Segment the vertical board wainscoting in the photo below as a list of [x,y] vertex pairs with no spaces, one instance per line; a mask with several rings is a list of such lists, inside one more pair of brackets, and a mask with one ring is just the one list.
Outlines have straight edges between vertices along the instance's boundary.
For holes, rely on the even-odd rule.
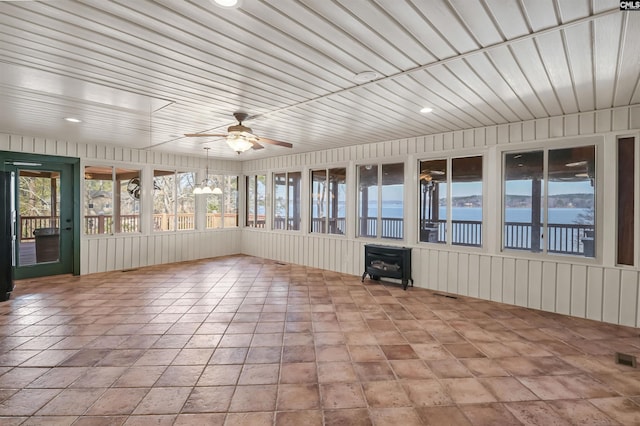
[[[182,261],[241,253],[241,228],[228,229],[211,231],[185,231],[158,233],[148,231],[143,233],[93,236],[81,235],[80,248],[80,275],[118,270]],[[208,160],[203,156],[174,155],[164,152],[134,149],[118,146],[103,145],[0,133],[0,150],[18,152],[80,158],[81,167],[93,163],[139,167],[150,176],[153,168],[183,169],[203,172],[208,165],[210,170],[230,174],[241,174],[241,163],[236,161]],[[143,208],[149,208],[150,204],[145,207],[143,200]]]
[[[313,234],[305,231],[289,232],[243,228],[241,249],[243,253],[284,262],[295,263],[361,276],[361,267],[364,256],[364,245],[368,243],[390,244],[411,247],[414,286],[628,326],[640,326],[639,310],[640,300],[638,267],[618,267],[607,253],[615,248],[608,225],[614,219],[604,215],[601,252],[595,262],[569,256],[530,256],[513,251],[501,251],[499,230],[502,224],[485,224],[487,232],[484,248],[476,250],[436,244],[416,243],[417,236],[410,236],[416,214],[404,212],[408,230],[404,241],[373,240],[354,237],[355,217],[355,203],[347,210],[351,233],[340,237]],[[356,187],[354,171],[357,165],[367,162],[386,163],[392,155],[394,161],[416,162],[424,158],[486,154],[490,158],[503,149],[518,149],[519,145],[536,142],[560,145],[569,138],[602,136],[605,148],[604,163],[599,172],[608,185],[616,185],[605,176],[615,170],[612,140],[621,135],[637,135],[640,130],[640,105],[581,113],[392,141],[371,143],[308,153],[245,161],[242,165],[244,175],[269,171],[301,170],[307,174],[311,169],[337,163],[347,165],[350,171],[349,198],[355,198]],[[485,209],[496,209],[490,217],[500,210],[501,200],[488,191]],[[405,176],[405,197],[412,197],[417,190],[411,176]],[[489,191],[500,190],[499,173],[490,172]],[[602,200],[613,202],[610,194],[600,193]]]
[[96,273],[191,260],[237,254],[241,253],[241,229],[230,229],[211,232],[199,232],[187,231],[172,233],[163,233],[147,235],[119,236],[106,236],[98,238],[86,238],[81,246],[81,266],[82,274]]

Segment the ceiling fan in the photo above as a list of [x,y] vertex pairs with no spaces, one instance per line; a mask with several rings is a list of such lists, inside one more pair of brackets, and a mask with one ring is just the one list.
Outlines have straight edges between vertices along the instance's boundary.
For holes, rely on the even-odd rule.
[[247,119],[248,114],[240,112],[237,112],[233,114],[239,124],[228,127],[228,134],[219,134],[199,133],[185,134],[186,137],[225,137],[227,143],[233,150],[239,154],[250,149],[258,150],[265,148],[260,144],[264,143],[291,148],[294,146],[290,143],[259,137],[253,134],[251,128],[242,125],[242,122]]

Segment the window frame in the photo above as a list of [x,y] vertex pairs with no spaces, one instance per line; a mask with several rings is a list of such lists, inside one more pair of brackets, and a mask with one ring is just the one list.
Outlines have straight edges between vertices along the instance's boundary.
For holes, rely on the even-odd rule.
[[[349,218],[348,217],[348,167],[344,166],[334,166],[336,167],[309,168],[309,210],[308,215],[309,219],[308,232],[310,234],[338,236],[346,237]],[[314,223],[313,208],[315,194],[313,188],[314,182],[314,173],[320,172],[324,172],[325,182],[330,182],[331,170],[342,170],[344,173],[344,182],[341,184],[344,185],[344,209],[343,228],[342,232],[330,232],[331,228],[331,221],[335,219],[336,224],[335,229],[339,231],[340,229],[339,223],[340,217],[332,218],[330,212],[331,205],[329,195],[329,185],[325,185],[325,200],[324,202],[326,210],[329,213],[324,217],[323,226],[324,231],[313,231]],[[334,202],[338,203],[338,211],[339,209],[340,198]]]
[[[183,232],[192,232],[197,230],[198,211],[196,199],[193,191],[198,183],[197,176],[197,172],[193,170],[183,169],[176,169],[164,168],[160,167],[152,167],[151,172],[152,184],[153,190],[151,200],[152,233]],[[156,172],[167,172],[166,174],[157,176],[173,176],[172,194],[173,200],[173,212],[165,213],[174,216],[169,223],[169,229],[162,229],[162,223],[159,230],[156,227],[156,214],[163,214],[155,212],[156,190],[157,192],[156,177]],[[188,228],[179,228],[179,221],[178,192],[179,180],[178,176],[182,174],[192,174],[192,180],[190,196],[193,200],[192,204],[193,210],[193,217],[190,221],[193,225]]]
[[[406,223],[407,225],[407,210],[405,207],[407,200],[406,196],[407,192],[407,181],[406,177],[407,169],[407,163],[406,159],[397,159],[383,162],[377,161],[359,163],[355,165],[356,169],[356,180],[355,184],[356,188],[355,205],[356,212],[355,217],[356,228],[355,237],[383,241],[405,241],[407,238]],[[402,216],[401,220],[402,236],[399,238],[387,237],[383,236],[384,228],[382,221],[383,216],[382,212],[383,208],[383,192],[384,166],[402,165]],[[376,225],[375,224],[376,231],[375,235],[363,235],[361,232],[363,228],[362,224],[361,207],[361,198],[362,192],[360,188],[361,178],[361,171],[364,166],[365,170],[367,166],[377,167],[377,171],[376,184],[377,188]]]
[[[499,220],[496,224],[496,252],[511,255],[516,254],[520,257],[535,259],[546,259],[551,258],[569,260],[573,262],[590,264],[601,263],[603,258],[604,245],[603,232],[603,202],[604,196],[603,191],[605,166],[604,165],[604,150],[605,137],[600,135],[569,138],[565,138],[533,143],[525,143],[510,147],[505,147],[496,151],[500,172],[497,177],[500,190],[496,205],[499,209]],[[548,177],[549,167],[548,163],[549,151],[586,147],[594,146],[594,199],[593,203],[595,211],[594,218],[594,244],[595,256],[591,257],[580,254],[549,252],[548,231],[548,191],[549,181]],[[541,230],[543,237],[540,251],[533,251],[529,249],[519,249],[505,248],[505,216],[506,174],[505,159],[508,154],[526,153],[536,151],[543,151],[543,175],[544,183],[542,187],[541,214],[544,225]]]
[[[82,169],[82,180],[81,185],[82,197],[81,218],[83,229],[80,234],[84,237],[93,238],[99,238],[105,236],[126,236],[139,235],[143,233],[143,225],[145,224],[144,213],[144,198],[142,189],[144,185],[143,181],[144,167],[138,164],[108,162],[89,161],[81,165]],[[110,217],[110,222],[109,227],[112,231],[106,232],[87,233],[87,215],[87,208],[89,208],[85,203],[87,195],[87,180],[92,180],[86,178],[88,168],[92,167],[111,170],[111,187],[110,196],[112,212],[104,217]],[[116,214],[116,202],[119,206],[117,210],[121,210],[122,202],[122,184],[127,182],[134,177],[137,177],[140,183],[139,188],[139,197],[136,202],[138,211],[137,216],[137,230],[130,232],[122,232],[120,225],[116,221],[116,217],[121,215],[120,213]],[[117,180],[118,174],[118,170],[123,170],[137,175],[125,180]],[[107,179],[99,179],[104,181]],[[120,181],[120,185],[116,184]]]
[[[207,230],[234,229],[239,227],[240,215],[240,207],[239,203],[240,197],[240,191],[239,187],[240,175],[231,173],[211,173],[211,171],[205,179],[212,184],[213,190],[220,189],[221,193],[218,194],[214,193],[203,194],[204,214],[204,229]],[[235,225],[225,225],[228,205],[227,201],[232,183],[228,180],[236,178],[235,213]],[[220,220],[219,219],[220,226],[208,226],[210,213],[208,208],[210,197],[215,197],[219,198]],[[221,185],[216,187],[215,183],[221,177]],[[215,218],[213,218],[211,223],[215,223]]]
[[[298,170],[283,171],[273,172],[271,177],[272,189],[272,195],[271,199],[272,203],[271,210],[272,215],[271,220],[271,229],[275,231],[284,231],[301,232],[303,229],[303,214],[302,209],[303,205],[302,201],[303,195],[303,178],[304,174]],[[284,227],[280,228],[276,227],[276,220],[280,218],[276,213],[277,203],[277,191],[276,178],[284,174],[284,192],[285,190],[284,205],[285,212],[284,221]],[[290,211],[290,192],[292,188],[295,194],[295,186],[290,184],[291,180],[290,174],[295,174],[299,175],[298,186],[297,184],[298,194],[297,206],[298,218],[294,217]],[[295,196],[293,202],[294,203],[293,214],[295,214]],[[295,226],[297,220],[297,227]]]
[[[488,185],[487,164],[487,159],[486,152],[480,152],[471,150],[468,152],[461,152],[454,155],[450,154],[437,156],[432,156],[418,159],[417,164],[417,173],[418,177],[417,186],[417,198],[418,236],[417,240],[418,244],[434,244],[444,246],[454,247],[457,249],[463,248],[476,249],[484,249],[486,245],[486,220],[485,222],[487,204],[486,195],[486,190]],[[482,202],[481,206],[479,230],[480,244],[469,244],[453,242],[453,197],[454,171],[453,166],[455,160],[477,158],[481,159],[481,189],[480,194]],[[444,241],[438,238],[434,241],[422,240],[421,232],[422,184],[420,179],[422,162],[427,162],[430,161],[445,161],[446,189],[446,214],[444,231],[445,235]],[[438,236],[440,233],[440,227],[438,227]]]
[[[259,172],[251,175],[244,175],[244,197],[245,201],[244,210],[244,227],[255,229],[266,229],[268,211],[267,207],[268,185],[268,172],[261,173]],[[262,201],[264,205],[264,219],[260,225],[259,221],[258,209],[259,205],[259,198],[260,194],[257,189],[258,185],[259,177],[263,177],[264,179],[263,185],[264,189]],[[253,199],[250,199],[250,193],[249,189],[250,179],[252,179],[254,183],[254,195]],[[253,206],[254,210],[254,219],[249,221],[249,206]]]

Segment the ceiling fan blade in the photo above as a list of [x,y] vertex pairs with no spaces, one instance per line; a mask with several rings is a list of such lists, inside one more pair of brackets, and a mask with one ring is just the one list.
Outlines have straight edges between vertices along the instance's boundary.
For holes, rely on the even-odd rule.
[[253,150],[257,150],[264,149],[264,147],[263,146],[256,142],[252,142],[253,146],[252,147]]
[[259,137],[257,138],[261,143],[265,143],[284,147],[291,148],[294,146],[291,143],[274,140],[266,138]]
[[226,134],[214,134],[198,133],[192,134],[194,133],[190,134],[184,134],[185,137],[225,137],[228,135]]

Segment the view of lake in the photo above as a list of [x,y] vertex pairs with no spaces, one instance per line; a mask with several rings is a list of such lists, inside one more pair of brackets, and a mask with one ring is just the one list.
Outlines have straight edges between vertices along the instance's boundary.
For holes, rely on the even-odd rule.
[[[550,208],[548,221],[549,223],[568,224],[578,223],[580,215],[584,215],[588,213],[589,209],[571,208]],[[452,219],[457,220],[482,221],[482,209],[478,207],[452,207]],[[514,222],[531,223],[531,209],[527,208],[506,208],[506,222]],[[403,207],[396,203],[383,204],[382,213],[382,217],[391,218],[403,218]],[[368,214],[372,217],[376,217],[377,213],[375,205],[370,205]],[[446,218],[446,208],[440,207],[439,213],[441,218]]]

